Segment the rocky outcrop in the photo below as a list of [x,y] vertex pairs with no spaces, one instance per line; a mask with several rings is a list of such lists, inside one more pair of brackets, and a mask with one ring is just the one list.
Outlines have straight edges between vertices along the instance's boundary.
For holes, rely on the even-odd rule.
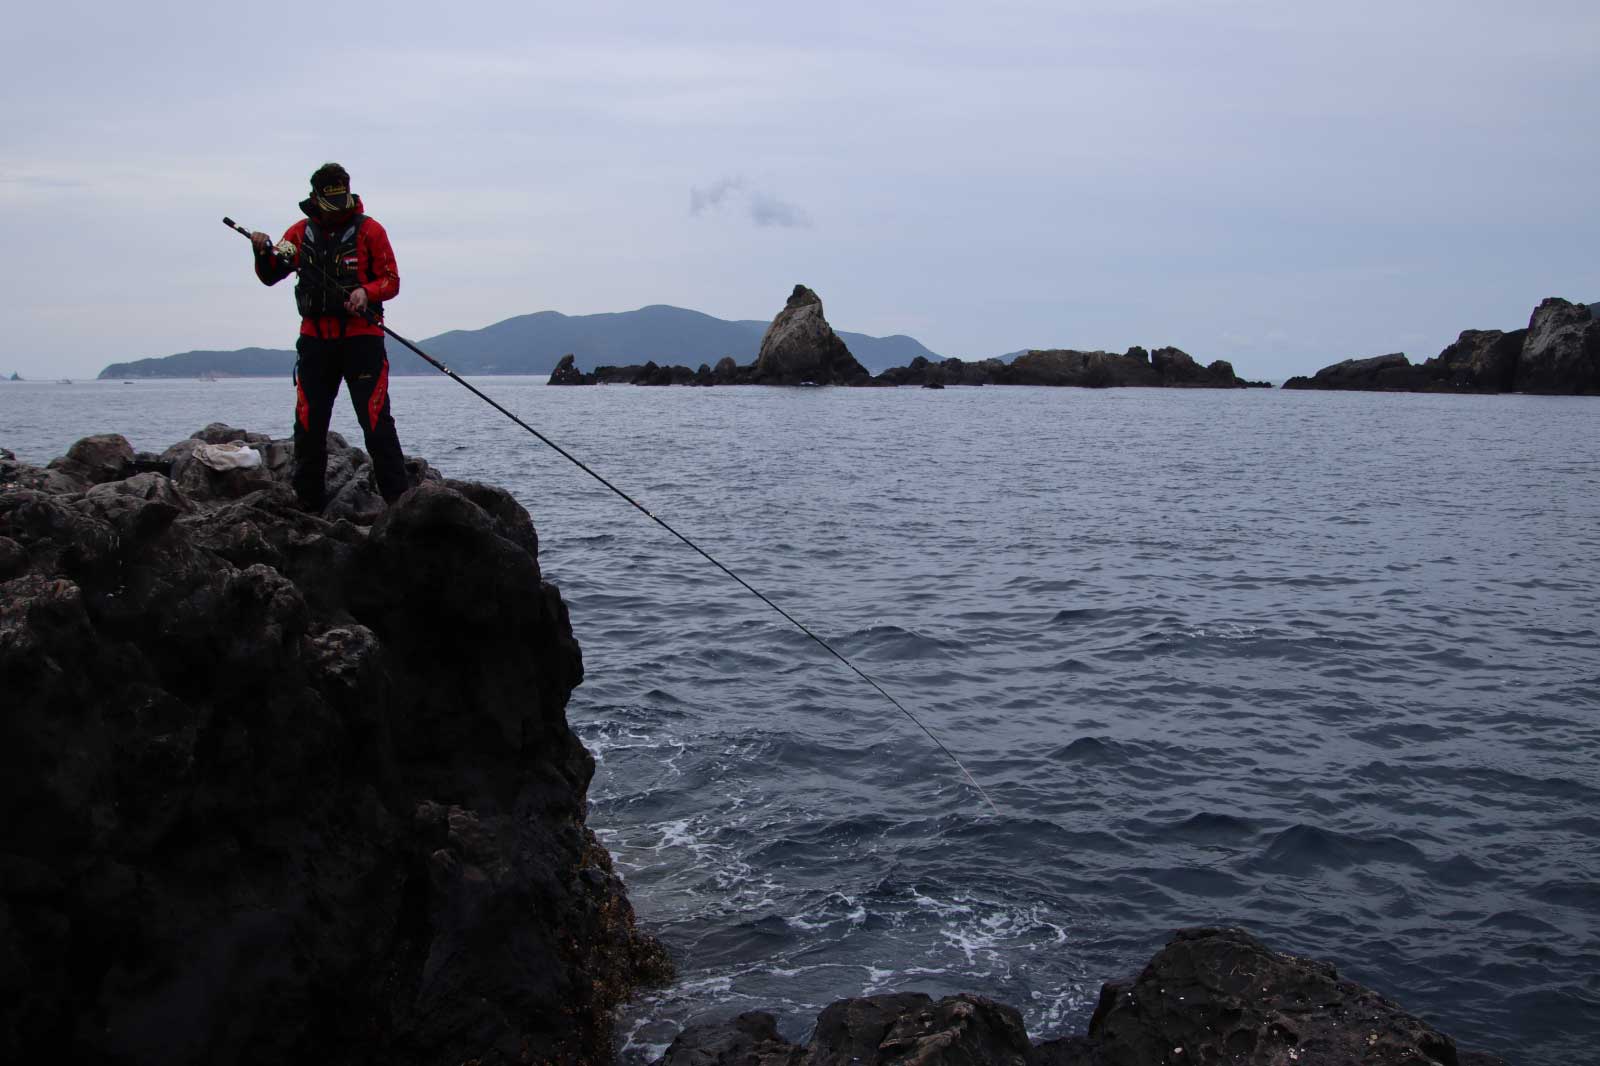
[[964,1064],[1023,1065],[1032,1051],[1020,1014],[1013,1008],[978,995],[949,996],[937,1002],[919,992],[857,998],[838,1002],[823,1010],[806,1046],[790,1044],[778,1034],[773,1016],[764,1012],[746,1012],[727,1022],[688,1027],[674,1041],[656,1066],[846,1066]]
[[774,319],[763,337],[756,361],[753,378],[756,383],[790,385],[809,383],[818,385],[864,383],[871,375],[856,360],[825,319],[821,300],[816,293],[802,285],[796,285],[784,308]]
[[1404,353],[1395,353],[1376,357],[1350,359],[1322,368],[1309,378],[1301,376],[1291,378],[1284,383],[1283,389],[1364,390],[1409,391],[1420,386],[1426,379],[1421,368],[1413,365]]
[[965,385],[981,385],[1009,383],[1010,367],[1003,361],[995,358],[971,363],[954,357],[936,361],[918,355],[906,366],[885,370],[872,380],[871,384],[880,386]]
[[722,357],[714,368],[702,363],[695,371],[685,366],[658,366],[653,360],[642,365],[597,366],[592,374],[579,372],[571,355],[564,357],[549,379],[549,384],[625,384],[654,386],[673,385],[858,385],[871,383],[871,375],[858,363],[825,319],[820,298],[805,286],[796,285],[785,307],[766,330],[755,364],[741,368],[731,357]]
[[730,357],[723,357],[714,369],[704,362],[695,370],[679,365],[662,367],[652,361],[639,365],[612,366],[606,365],[597,366],[591,374],[577,370],[570,355],[565,357],[550,378],[547,384],[566,385],[623,384],[648,386],[687,385],[707,386],[716,385],[754,384],[754,366],[738,367]]
[[684,1029],[657,1066],[968,1066],[979,1063],[1012,1066],[1146,1066],[1224,1063],[1240,1066],[1385,1066],[1505,1066],[1495,1055],[1460,1051],[1451,1039],[1378,994],[1344,978],[1326,963],[1274,952],[1240,929],[1181,930],[1135,978],[1105,984],[1086,1033],[1032,1045],[1015,1009],[978,996],[962,995],[935,1001],[922,994],[883,995],[839,1002],[824,1010],[808,1043],[794,1046],[778,1035],[772,1016],[754,1011],[728,1021]]
[[548,385],[582,385],[595,383],[591,374],[587,375],[576,368],[575,357],[571,352],[562,357],[548,379]]
[[1498,393],[1507,392],[1600,395],[1600,326],[1591,307],[1549,297],[1534,311],[1527,330],[1466,330],[1437,356],[1416,367],[1403,354],[1348,360],[1323,368],[1311,377],[1293,377],[1282,388],[1383,391]]
[[1041,1045],[1040,1056],[1057,1063],[1131,1064],[1170,1061],[1256,1064],[1305,1062],[1328,1066],[1435,1063],[1448,1066],[1468,1061],[1487,1065],[1498,1061],[1492,1056],[1463,1057],[1449,1038],[1379,994],[1341,977],[1331,964],[1272,951],[1238,928],[1181,930],[1134,979],[1105,984],[1085,1038]]
[[1427,381],[1442,386],[1449,391],[1497,393],[1515,391],[1518,364],[1527,331],[1466,330],[1437,356],[1424,364],[1422,368]]
[[1151,363],[1132,354],[1118,355],[1101,351],[1086,352],[1071,350],[1032,350],[1014,358],[1012,365],[1017,383],[1098,388],[1117,386],[1154,386],[1160,384],[1160,375]]
[[1016,356],[1009,364],[997,358],[968,363],[954,357],[937,363],[918,357],[906,367],[888,370],[878,376],[873,383],[893,385],[921,385],[933,383],[956,385],[979,385],[996,384],[1100,388],[1111,387],[1157,387],[1238,388],[1266,385],[1240,379],[1229,362],[1219,359],[1203,367],[1184,351],[1172,347],[1158,348],[1153,354],[1138,346],[1121,355],[1102,351],[1052,350],[1031,350]]
[[[566,725],[564,707],[584,668],[559,591],[540,576],[537,534],[527,512],[499,488],[442,479],[417,459],[409,462],[414,487],[388,510],[372,496],[367,456],[331,440],[330,515],[302,513],[286,483],[289,444],[215,425],[167,451],[173,475],[133,470],[137,458],[121,439],[88,438],[46,469],[0,457],[0,799],[11,813],[0,830],[0,1060],[124,1063],[592,1063],[608,1061],[612,1007],[635,983],[664,972],[659,949],[636,932],[622,886],[583,818],[593,761]],[[266,457],[257,470],[211,470],[195,457],[201,443],[249,439]]]
[[1542,302],[1532,315],[1516,370],[1516,389],[1523,392],[1561,394],[1600,394],[1600,324],[1587,306],[1572,304],[1556,297]]

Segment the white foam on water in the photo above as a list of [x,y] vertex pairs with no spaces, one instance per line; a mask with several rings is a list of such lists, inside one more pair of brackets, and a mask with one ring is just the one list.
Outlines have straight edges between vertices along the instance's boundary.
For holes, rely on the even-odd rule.
[[1076,985],[1050,992],[1034,991],[1030,994],[1030,1002],[1023,1011],[1025,1025],[1033,1039],[1049,1039],[1063,1034],[1063,1028],[1076,1030],[1075,1022],[1089,1012],[1098,999],[1098,986],[1092,991]]

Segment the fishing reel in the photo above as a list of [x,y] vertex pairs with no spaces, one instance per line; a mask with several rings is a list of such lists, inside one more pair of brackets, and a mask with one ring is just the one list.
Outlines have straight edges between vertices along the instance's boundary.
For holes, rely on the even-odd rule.
[[[286,239],[269,246],[265,251],[286,267],[293,269],[297,252],[296,246]],[[228,217],[224,217],[223,223],[242,235],[253,239],[251,231]]]

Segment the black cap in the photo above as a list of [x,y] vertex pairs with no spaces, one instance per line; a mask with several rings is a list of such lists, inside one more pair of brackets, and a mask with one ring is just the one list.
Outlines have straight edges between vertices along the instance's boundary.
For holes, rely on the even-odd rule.
[[350,188],[350,179],[347,171],[340,164],[330,162],[321,166],[311,177],[311,200],[318,209],[329,214],[335,214],[355,208],[355,200]]

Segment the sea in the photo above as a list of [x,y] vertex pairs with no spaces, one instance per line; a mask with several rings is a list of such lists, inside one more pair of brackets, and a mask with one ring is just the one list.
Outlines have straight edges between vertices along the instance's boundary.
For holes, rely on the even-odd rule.
[[[895,696],[915,721],[695,553],[449,379],[395,378],[391,391],[403,445],[448,475],[507,486],[535,518],[545,574],[567,598],[587,669],[568,718],[598,761],[588,817],[624,875],[639,921],[676,959],[677,980],[632,1001],[617,1020],[624,1062],[651,1062],[685,1023],[766,1009],[793,1040],[835,999],[887,991],[977,992],[1017,1006],[1035,1040],[1083,1031],[1104,981],[1134,974],[1180,926],[1241,925],[1276,949],[1324,959],[1470,1046],[1531,1066],[1600,1061],[1600,399],[1186,390],[549,387],[534,378],[480,378],[474,382],[772,598]],[[214,421],[287,436],[293,396],[288,380],[0,383],[0,445],[41,463],[90,432],[119,432],[155,451]],[[993,809],[916,722],[944,742],[994,802]],[[354,415],[341,406],[334,428],[359,441]]]

